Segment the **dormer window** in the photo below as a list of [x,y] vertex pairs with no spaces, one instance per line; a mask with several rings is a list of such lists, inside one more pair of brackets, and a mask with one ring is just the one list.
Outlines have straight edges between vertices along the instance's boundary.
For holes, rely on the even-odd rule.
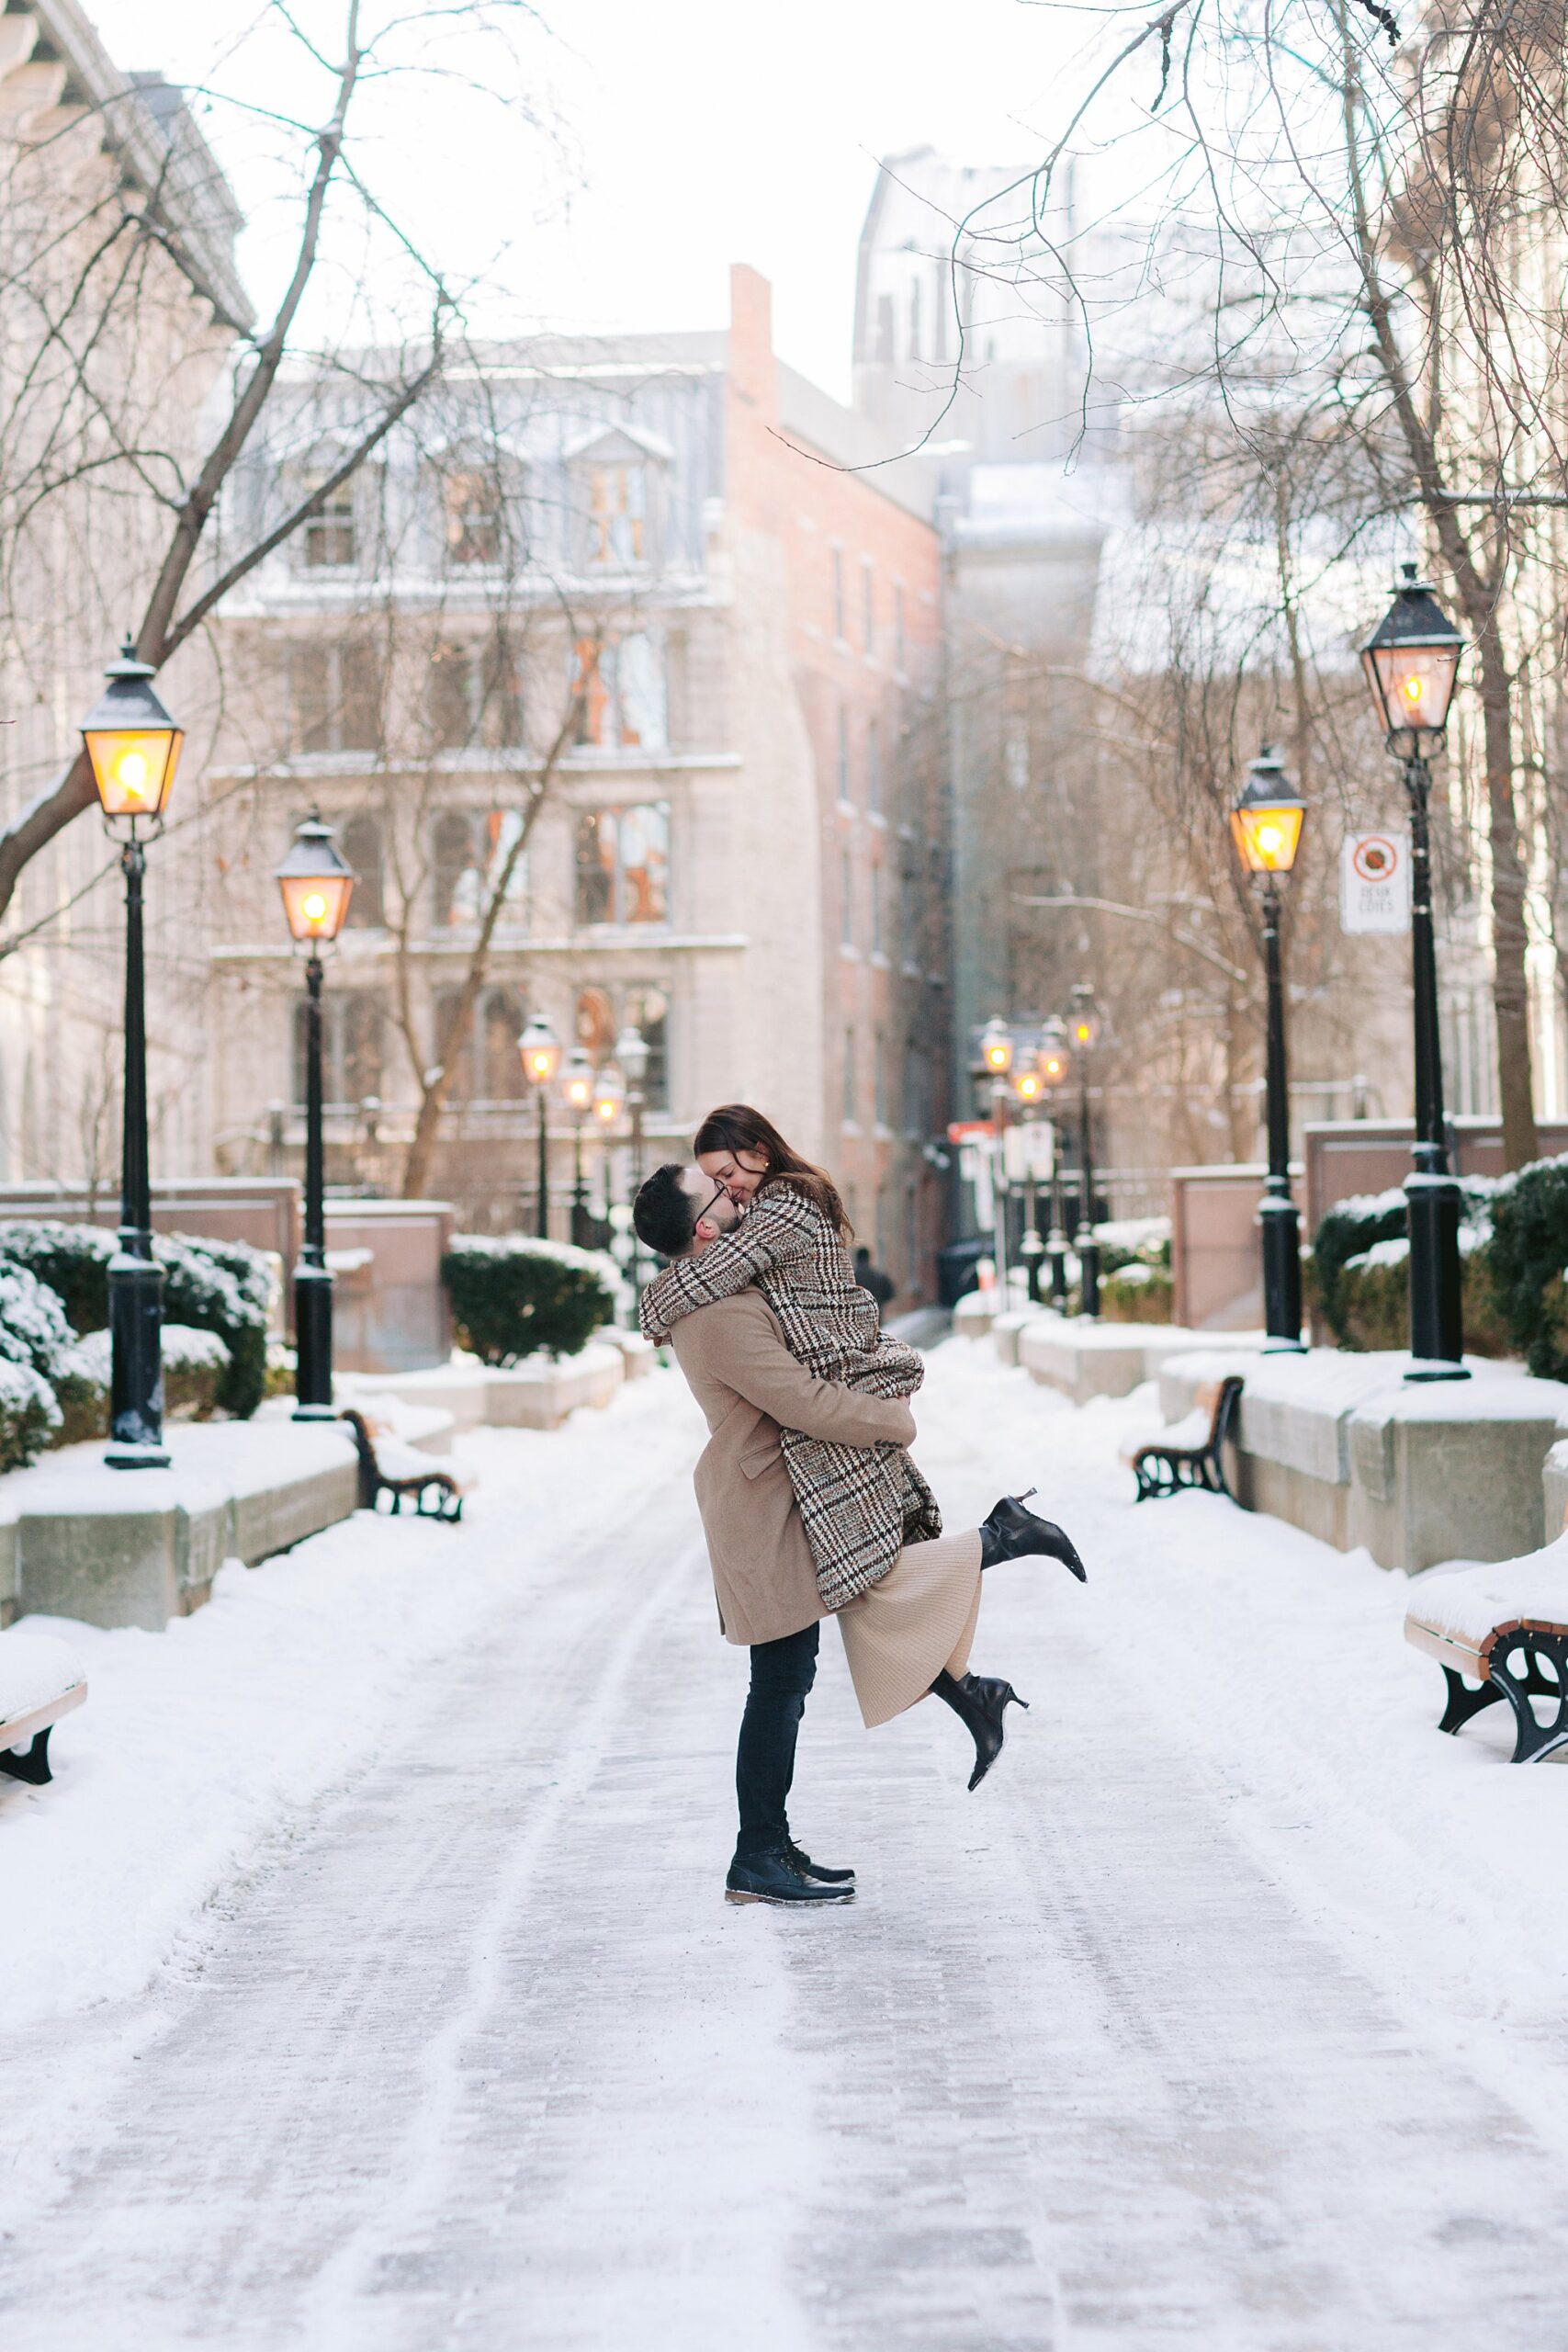
[[659,525],[665,477],[673,454],[668,446],[636,427],[617,426],[595,430],[570,447],[565,454],[574,481],[579,566],[585,571],[624,574],[655,567],[660,560]]
[[647,469],[641,463],[594,464],[589,469],[590,538],[589,561],[592,566],[606,566],[622,571],[643,564],[647,559]]

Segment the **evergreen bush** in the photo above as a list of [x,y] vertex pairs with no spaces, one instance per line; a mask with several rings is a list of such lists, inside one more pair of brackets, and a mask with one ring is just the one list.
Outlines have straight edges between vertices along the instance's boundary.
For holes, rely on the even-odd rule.
[[[226,1344],[230,1359],[220,1378],[217,1408],[236,1418],[248,1418],[264,1397],[266,1374],[266,1325],[271,1277],[267,1255],[243,1243],[209,1241],[197,1237],[157,1235],[152,1251],[164,1272],[164,1310],[167,1324],[212,1332]],[[0,1220],[0,1257],[29,1271],[58,1297],[75,1333],[103,1330],[108,1322],[107,1267],[118,1248],[115,1236],[105,1228],[45,1220]]]
[[1141,1324],[1170,1323],[1173,1302],[1173,1279],[1168,1268],[1131,1260],[1102,1276],[1100,1291],[1101,1317],[1110,1322]]
[[598,1255],[564,1245],[518,1237],[456,1236],[442,1261],[442,1278],[449,1295],[457,1341],[489,1365],[507,1368],[536,1353],[556,1357],[575,1355],[614,1313],[613,1272]]
[[1489,1279],[1497,1310],[1516,1347],[1525,1355],[1529,1372],[1540,1377],[1568,1380],[1568,1158],[1535,1162],[1498,1186],[1492,1205],[1492,1231],[1487,1251]]

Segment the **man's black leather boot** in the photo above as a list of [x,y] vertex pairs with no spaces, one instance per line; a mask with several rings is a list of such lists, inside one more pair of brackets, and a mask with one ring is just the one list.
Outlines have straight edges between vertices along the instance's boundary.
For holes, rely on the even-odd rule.
[[759,1902],[787,1905],[806,1905],[852,1901],[855,1890],[852,1884],[823,1884],[807,1878],[788,1860],[784,1848],[733,1860],[727,1877],[726,1901],[734,1905]]
[[802,1876],[823,1884],[840,1885],[853,1883],[855,1876],[854,1869],[837,1869],[816,1864],[798,1846],[791,1837],[786,1838],[783,1850],[785,1861]]

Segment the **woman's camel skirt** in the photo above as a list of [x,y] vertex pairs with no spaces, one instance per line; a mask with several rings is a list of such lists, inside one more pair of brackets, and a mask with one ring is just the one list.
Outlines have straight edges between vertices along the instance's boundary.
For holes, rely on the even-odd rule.
[[867,1728],[888,1721],[924,1696],[943,1668],[956,1678],[965,1671],[977,1620],[981,1582],[981,1540],[978,1529],[905,1546],[886,1576],[836,1612],[858,1702]]

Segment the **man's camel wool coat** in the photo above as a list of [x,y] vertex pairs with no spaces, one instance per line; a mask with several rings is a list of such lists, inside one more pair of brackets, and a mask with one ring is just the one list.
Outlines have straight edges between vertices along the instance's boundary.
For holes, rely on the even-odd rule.
[[781,1428],[845,1446],[908,1445],[916,1431],[908,1404],[814,1377],[788,1354],[779,1322],[755,1289],[723,1298],[682,1317],[671,1329],[670,1343],[707,1421],[711,1439],[697,1465],[694,1483],[710,1555],[722,1629],[728,1641],[750,1645],[784,1638],[826,1613],[810,1547],[781,1446]]

